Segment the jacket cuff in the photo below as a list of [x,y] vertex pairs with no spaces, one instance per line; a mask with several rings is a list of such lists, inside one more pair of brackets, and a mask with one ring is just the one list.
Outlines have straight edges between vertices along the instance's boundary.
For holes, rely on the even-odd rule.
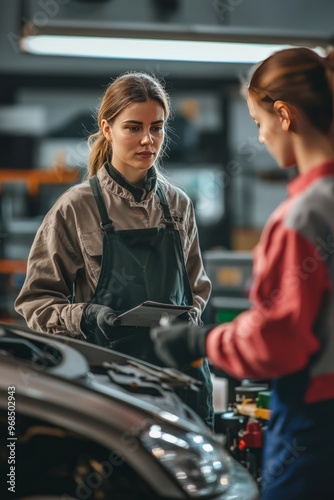
[[206,350],[206,340],[207,336],[212,329],[213,329],[215,325],[206,325],[208,326],[203,326],[198,328],[197,331],[197,349],[198,357],[201,358],[207,357]]

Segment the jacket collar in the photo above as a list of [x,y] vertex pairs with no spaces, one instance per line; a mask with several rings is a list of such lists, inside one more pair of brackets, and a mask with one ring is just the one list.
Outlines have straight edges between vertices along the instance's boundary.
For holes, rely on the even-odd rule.
[[[132,194],[136,202],[141,202],[144,192],[144,190],[128,182],[122,174],[108,162],[106,162],[105,166],[108,173],[113,180]],[[156,172],[153,166],[147,171],[145,182],[145,189],[148,193],[154,189],[156,185],[157,177]]]
[[323,177],[328,176],[334,176],[334,158],[333,160],[329,160],[312,168],[307,172],[301,175],[289,183],[287,187],[288,192],[291,196],[295,196],[304,191],[309,186],[314,182]]

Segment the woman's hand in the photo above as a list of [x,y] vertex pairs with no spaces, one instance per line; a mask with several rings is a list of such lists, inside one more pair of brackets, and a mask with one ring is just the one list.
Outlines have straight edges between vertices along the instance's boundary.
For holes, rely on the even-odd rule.
[[108,333],[111,327],[115,326],[118,322],[117,317],[113,309],[107,306],[96,304],[91,304],[89,303],[84,306],[83,310],[83,314],[80,326],[83,333],[88,336],[94,332],[97,327],[103,335],[108,339]]
[[151,338],[154,343],[155,352],[164,364],[175,368],[193,364],[191,363],[206,356],[205,343],[207,334],[213,327],[199,327],[185,323],[180,323],[165,327],[159,327],[151,329]]

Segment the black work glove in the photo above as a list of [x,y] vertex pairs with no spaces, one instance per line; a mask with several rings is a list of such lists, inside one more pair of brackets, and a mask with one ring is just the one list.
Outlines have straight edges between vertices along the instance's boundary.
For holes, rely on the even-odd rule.
[[165,365],[176,368],[187,365],[191,365],[192,362],[207,356],[205,347],[206,337],[208,333],[214,326],[197,327],[193,325],[181,323],[172,325],[168,327],[158,327],[151,329],[151,338],[154,343],[155,352],[157,356]]
[[115,312],[110,307],[102,305],[96,304],[88,304],[90,303],[84,305],[83,311],[83,315],[81,321],[80,327],[83,332],[87,337],[94,332],[97,327],[103,335],[108,339],[108,333],[111,327],[115,326],[118,322]]

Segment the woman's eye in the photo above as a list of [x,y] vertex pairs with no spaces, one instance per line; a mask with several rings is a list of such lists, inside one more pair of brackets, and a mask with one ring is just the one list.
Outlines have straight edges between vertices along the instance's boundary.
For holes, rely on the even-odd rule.
[[163,130],[163,127],[161,126],[156,126],[152,127],[152,129],[154,132],[158,132]]
[[129,130],[133,132],[135,132],[139,130],[139,127],[137,126],[132,126],[127,128],[129,129]]

